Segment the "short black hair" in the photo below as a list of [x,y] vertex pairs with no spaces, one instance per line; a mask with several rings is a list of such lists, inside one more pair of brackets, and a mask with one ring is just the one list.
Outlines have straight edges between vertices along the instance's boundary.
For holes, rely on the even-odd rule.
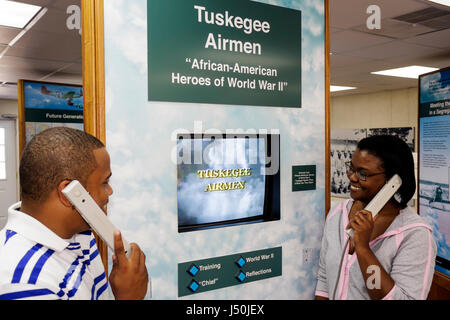
[[394,174],[398,174],[402,180],[402,184],[397,193],[402,198],[398,202],[402,208],[405,208],[415,192],[416,184],[414,169],[414,161],[410,147],[401,139],[392,135],[374,135],[360,140],[357,147],[360,151],[364,150],[377,157],[382,161],[382,166],[385,170],[387,179],[390,179]]
[[67,179],[74,180],[78,180],[83,184],[87,183],[87,179],[95,169],[97,165],[93,151],[100,148],[104,147],[103,143],[93,136],[83,131],[65,127],[55,127],[44,131],[34,136],[26,146],[22,154],[19,171],[21,195],[22,200],[30,200],[37,201],[41,203],[45,201],[53,190],[57,187],[60,182]]

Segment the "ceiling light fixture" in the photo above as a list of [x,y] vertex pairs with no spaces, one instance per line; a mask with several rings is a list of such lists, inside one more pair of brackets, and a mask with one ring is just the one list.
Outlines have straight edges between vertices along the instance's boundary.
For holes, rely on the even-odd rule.
[[42,16],[46,13],[48,9],[46,8],[42,8],[39,12],[39,13],[34,16],[32,20],[30,20],[28,24],[25,27],[14,39],[10,41],[9,46],[13,46],[25,33],[33,27]]
[[[26,23],[22,29],[8,44],[2,52],[0,52],[0,59],[4,56],[9,49],[11,47],[29,30],[42,18],[48,10],[48,9],[44,7],[45,8],[38,7],[39,9],[38,13],[33,15],[32,18],[28,19]],[[0,0],[0,6],[2,6],[4,2],[9,2],[11,1]],[[1,20],[0,22],[0,26],[2,24]],[[0,15],[1,16],[3,12]]]
[[334,92],[348,90],[356,89],[356,87],[342,86],[330,85],[330,92]]
[[438,70],[438,68],[429,67],[421,66],[417,66],[413,65],[415,66],[410,66],[399,68],[392,69],[373,72],[370,73],[373,74],[398,77],[399,77],[415,79],[418,79],[419,75]]
[[450,6],[450,0],[429,0],[429,1],[439,4],[447,6]]
[[28,23],[36,14],[41,8],[40,6],[33,5],[12,1],[0,0],[0,8],[1,6],[0,15],[0,25],[4,26],[17,28],[21,28],[25,27]]

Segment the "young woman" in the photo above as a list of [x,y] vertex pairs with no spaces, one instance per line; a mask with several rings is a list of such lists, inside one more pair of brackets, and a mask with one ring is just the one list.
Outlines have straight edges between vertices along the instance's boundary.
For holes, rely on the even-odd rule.
[[[385,135],[365,138],[359,142],[351,160],[347,164],[347,175],[350,181],[350,198],[331,209],[326,220],[320,256],[316,293],[316,299],[337,299],[341,300],[352,299],[426,299],[431,285],[435,266],[436,247],[431,228],[407,204],[414,194],[416,186],[412,153],[406,143],[397,137]],[[374,219],[372,213],[364,210],[366,206],[383,186],[396,173],[402,178],[402,184],[395,196],[391,198]],[[354,229],[354,236],[350,239],[345,230],[349,228]]]

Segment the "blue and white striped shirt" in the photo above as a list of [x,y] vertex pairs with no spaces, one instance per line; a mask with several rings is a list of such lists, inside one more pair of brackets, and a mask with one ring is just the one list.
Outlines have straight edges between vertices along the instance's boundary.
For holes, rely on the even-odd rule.
[[109,294],[107,289],[108,284],[99,252],[92,232],[88,231],[74,235],[71,239],[62,239],[40,222],[29,215],[18,211],[21,203],[16,203],[8,209],[8,221],[6,225],[0,232],[0,300],[23,299],[60,299],[64,300],[75,299],[109,299]]

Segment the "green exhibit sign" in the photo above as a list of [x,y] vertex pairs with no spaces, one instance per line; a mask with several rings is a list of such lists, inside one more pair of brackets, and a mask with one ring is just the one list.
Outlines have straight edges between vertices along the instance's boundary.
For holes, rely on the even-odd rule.
[[292,166],[292,191],[294,192],[299,191],[316,190],[316,165],[300,165],[298,166]]
[[178,296],[184,296],[208,291],[265,279],[282,275],[282,247],[273,248],[218,257],[186,262],[178,264]]
[[159,101],[267,106],[292,107],[301,107],[301,11],[245,0],[153,0],[147,1],[148,19],[148,101]]

